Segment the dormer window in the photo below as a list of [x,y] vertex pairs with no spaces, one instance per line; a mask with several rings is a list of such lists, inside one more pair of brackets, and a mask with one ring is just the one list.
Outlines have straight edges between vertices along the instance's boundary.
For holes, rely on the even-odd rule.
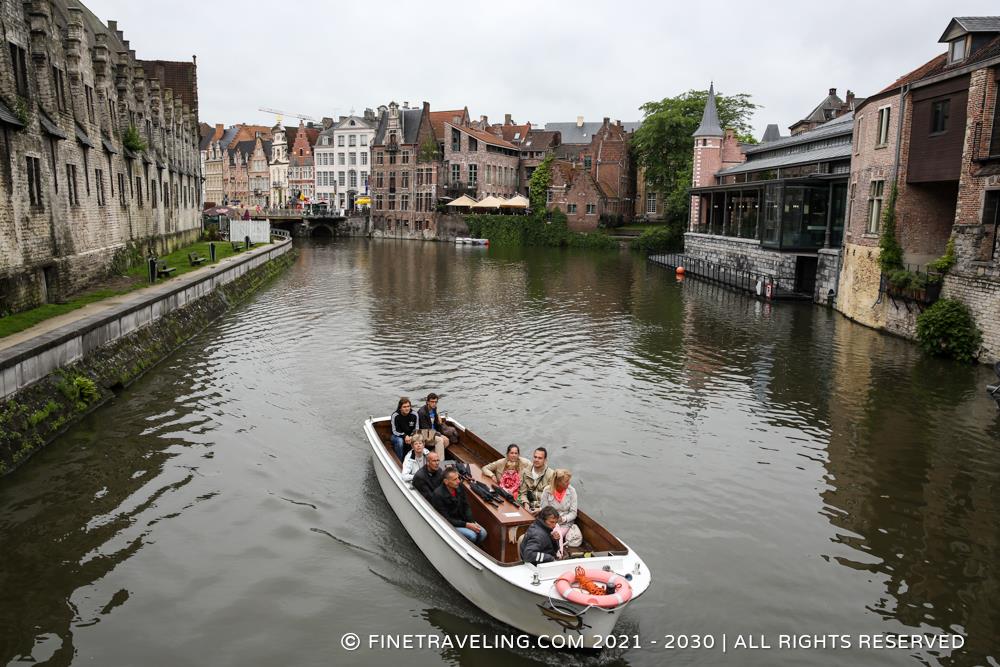
[[967,55],[967,37],[964,36],[960,38],[949,42],[949,64],[957,63],[964,60]]

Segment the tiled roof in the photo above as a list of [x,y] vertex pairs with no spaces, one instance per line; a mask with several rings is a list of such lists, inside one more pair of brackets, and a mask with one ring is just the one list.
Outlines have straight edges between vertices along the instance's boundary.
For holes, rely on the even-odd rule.
[[[406,109],[400,108],[399,111],[402,124],[403,136],[400,141],[401,144],[416,144],[418,136],[422,113],[422,108],[416,108]],[[386,143],[384,139],[388,120],[388,111],[382,115],[373,143],[379,145]]]
[[536,130],[532,129],[520,145],[520,150],[531,150],[536,151],[551,148],[559,143],[559,133],[555,131],[541,130]]
[[0,122],[2,122],[15,127],[23,127],[24,125],[20,120],[15,113],[13,113],[0,99]]
[[430,111],[430,121],[436,137],[441,141],[444,137],[444,123],[448,122],[459,126],[465,114],[465,109],[454,110]]
[[899,78],[891,84],[879,91],[876,95],[880,95],[897,89],[906,84],[911,83],[930,75],[935,74],[941,71],[946,63],[947,59],[947,54],[940,54],[924,64]]
[[718,175],[729,175],[746,172],[827,161],[843,158],[850,158],[852,147],[850,143],[827,147],[820,149],[751,160],[735,166],[723,169],[717,172]]
[[517,125],[512,124],[510,125],[502,125],[500,129],[504,140],[510,142],[523,142],[526,138],[531,129],[531,124]]
[[[472,136],[485,143],[509,149],[518,150],[518,147],[502,138],[487,132],[473,128],[456,126],[459,130]],[[449,120],[448,125],[452,125]]]
[[[544,129],[550,131],[560,131],[563,144],[590,144],[592,136],[598,132],[603,124],[602,122],[585,122],[579,127],[576,122],[556,122],[545,124]],[[626,132],[633,132],[641,126],[641,122],[622,122],[623,127]]]
[[987,16],[985,17],[955,17],[950,21],[948,26],[939,41],[940,42],[946,41],[947,36],[954,24],[958,24],[966,33],[996,32],[1000,33],[1000,17],[996,16]]

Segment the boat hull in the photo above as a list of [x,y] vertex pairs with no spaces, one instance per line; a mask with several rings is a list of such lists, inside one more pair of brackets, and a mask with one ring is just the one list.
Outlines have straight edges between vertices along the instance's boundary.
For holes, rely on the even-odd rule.
[[[494,618],[522,632],[541,637],[561,636],[549,644],[560,647],[562,641],[569,639],[573,648],[593,648],[602,646],[621,614],[621,610],[588,609],[565,601],[555,592],[554,583],[557,576],[574,565],[575,561],[564,561],[538,566],[521,564],[509,566],[499,565],[474,548],[400,478],[396,468],[369,422],[366,429],[373,449],[373,463],[380,486],[387,501],[417,546],[447,582],[473,604]],[[587,567],[598,567],[606,563],[619,573],[633,572],[633,598],[649,585],[648,571],[630,549],[630,557],[598,558],[587,559]],[[550,595],[557,608],[574,613],[565,615],[551,609]],[[531,584],[535,574],[539,575],[537,584]]]

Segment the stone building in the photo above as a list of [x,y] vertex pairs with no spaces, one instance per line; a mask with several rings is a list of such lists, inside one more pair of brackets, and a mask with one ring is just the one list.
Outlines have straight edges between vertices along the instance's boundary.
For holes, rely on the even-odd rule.
[[529,129],[527,135],[518,145],[520,155],[518,185],[519,193],[526,197],[530,196],[530,180],[534,171],[548,155],[553,154],[561,142],[561,135],[558,131]]
[[557,208],[567,215],[567,227],[574,232],[589,232],[597,229],[601,218],[607,211],[607,198],[599,183],[594,178],[591,171],[585,168],[581,162],[571,162],[567,160],[554,160],[552,164],[552,177],[550,186],[547,191],[546,202],[547,208]]
[[248,167],[248,180],[247,207],[265,209],[269,206],[270,186],[270,175],[269,162],[271,147],[271,142],[264,139],[262,133],[258,132],[253,142],[247,163]]
[[375,234],[411,238],[433,238],[437,233],[438,172],[441,164],[438,140],[433,129],[429,104],[425,102],[421,108],[401,107],[392,101],[387,107],[380,107],[378,124],[371,147],[373,164],[370,185],[372,196],[372,213]]
[[789,137],[767,136],[770,140],[759,144],[743,145],[738,142],[733,131],[721,127],[716,106],[714,87],[710,87],[702,121],[694,136],[694,156],[689,227],[685,237],[685,254],[731,269],[772,276],[778,294],[796,294],[826,303],[835,293],[841,243],[847,204],[853,113],[848,111],[816,127]]
[[288,186],[288,161],[287,136],[284,128],[279,122],[271,129],[272,139],[271,153],[269,167],[270,196],[269,200],[271,207],[280,208],[288,204],[290,197]]
[[466,194],[480,201],[490,195],[507,198],[517,193],[517,182],[519,162],[519,150],[517,146],[488,131],[459,123],[447,121],[442,124],[444,134],[443,169],[443,187],[448,196],[454,198]]
[[137,260],[149,247],[159,253],[194,239],[200,232],[200,177],[197,79],[195,62],[139,61],[114,20],[105,25],[80,3],[63,0],[5,3],[0,23],[7,44],[0,55],[0,261],[0,313],[15,312],[65,297],[106,275],[111,268]]
[[900,78],[859,105],[854,120],[855,139],[850,180],[850,215],[845,235],[844,254],[837,308],[853,320],[908,337],[915,336],[915,316],[937,296],[933,288],[921,294],[902,294],[889,287],[878,266],[882,214],[893,185],[897,187],[896,214],[897,237],[909,266],[924,271],[928,262],[944,254],[949,238],[954,240],[957,264],[944,277],[940,296],[955,298],[969,306],[982,332],[986,359],[1000,359],[1000,250],[997,246],[997,227],[1000,222],[1000,121],[995,109],[1000,72],[1000,17],[956,17],[950,21],[939,41],[947,45],[946,51]]

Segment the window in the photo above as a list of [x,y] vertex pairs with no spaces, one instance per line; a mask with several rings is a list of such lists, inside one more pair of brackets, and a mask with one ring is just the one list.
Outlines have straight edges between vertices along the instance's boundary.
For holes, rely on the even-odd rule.
[[857,117],[857,123],[854,141],[855,141],[855,154],[860,154],[863,134],[863,126],[864,128],[863,117]]
[[67,189],[68,203],[73,206],[79,206],[79,195],[77,179],[77,165],[66,163],[67,183]]
[[382,210],[383,208],[383,195],[381,194],[377,194],[375,198],[376,210]]
[[94,97],[93,95],[94,91],[92,87],[85,85],[84,87],[87,112],[90,122],[95,122],[95,116]]
[[26,62],[26,50],[13,43],[9,43],[9,47],[12,70],[14,80],[17,94],[23,97],[29,97],[29,91],[28,76]]
[[357,188],[357,172],[352,169],[349,173],[349,187],[353,188]]
[[584,168],[589,171],[592,167],[592,158],[590,155],[586,155],[585,157],[584,155]]
[[349,164],[352,165],[357,165],[357,155],[354,151],[349,154]]
[[363,187],[368,188],[368,172],[363,170],[360,174],[360,182]]
[[930,130],[931,134],[937,134],[944,133],[947,129],[947,124],[949,116],[950,104],[950,99],[945,99],[932,102],[931,107],[931,126]]
[[103,170],[95,168],[95,185],[97,196],[97,202],[100,207],[106,205],[103,176]]
[[126,206],[125,176],[123,173],[119,173],[118,176],[119,200],[121,206]]
[[873,234],[879,233],[881,220],[884,186],[884,180],[872,180],[870,186],[870,191],[868,205],[868,217],[866,233]]
[[451,179],[453,183],[459,183],[461,178],[461,165],[457,164],[451,164]]
[[141,176],[135,175],[135,194],[138,206],[141,207],[143,206],[142,186],[142,180]]
[[376,154],[376,164],[381,165],[384,163],[384,155],[382,151],[377,151]]
[[376,187],[380,188],[384,188],[384,172],[378,172],[376,175]]
[[388,184],[390,192],[395,191],[396,187],[396,173],[396,171],[389,172],[389,182]]
[[588,203],[586,206],[586,214],[591,215],[597,214],[596,213],[596,204]]
[[472,137],[468,137],[468,151],[473,152],[478,151],[478,141]]
[[389,164],[392,165],[396,164],[397,154],[394,152],[390,152],[389,157]]
[[365,135],[360,135],[359,140],[360,138],[359,145],[362,146],[367,146],[368,144],[368,137]]
[[547,189],[546,192],[546,204],[551,204],[553,198],[553,194],[551,189]]
[[474,164],[468,165],[468,169],[469,185],[476,185],[478,181],[478,165]]
[[157,208],[157,180],[149,180],[149,192],[151,204],[151,208]]
[[358,135],[352,134],[348,136],[348,145],[352,147],[356,146],[356,142],[357,136]]
[[360,164],[365,167],[368,163],[368,155],[367,151],[363,151],[360,155]]
[[402,161],[401,159],[402,164],[409,164],[410,158],[410,151],[408,150],[403,150],[402,153]]
[[451,133],[451,150],[455,152],[461,152],[461,134],[458,129],[452,128]]
[[887,144],[888,140],[888,132],[891,107],[881,107],[878,111],[877,140],[876,143],[879,146],[883,146]]
[[30,157],[26,157],[27,167],[29,198],[31,206],[42,206],[41,191],[40,164],[40,158]]
[[656,214],[656,193],[647,193],[646,200],[646,214]]
[[169,208],[170,202],[170,187],[169,182],[165,181],[161,184],[163,197],[163,202],[164,208]]
[[577,205],[575,204],[567,204],[567,213],[570,214],[575,214],[577,210]]
[[401,174],[401,189],[409,189],[409,179],[410,173],[407,171],[403,171]]
[[400,210],[405,211],[409,210],[409,194],[402,194],[400,198]]
[[954,63],[965,59],[966,55],[966,37],[964,36],[961,38],[950,42],[949,47],[949,63]]
[[388,197],[388,210],[395,210],[395,195],[393,194],[389,194]]
[[342,148],[345,144],[344,135],[339,135],[337,138],[337,145]]
[[994,261],[997,256],[997,237],[1000,230],[1000,190],[988,190],[985,194],[985,198],[982,223],[985,234],[980,247],[980,259],[984,261]]
[[346,164],[345,157],[345,153],[341,152],[339,153],[338,154],[338,165],[344,165]]

